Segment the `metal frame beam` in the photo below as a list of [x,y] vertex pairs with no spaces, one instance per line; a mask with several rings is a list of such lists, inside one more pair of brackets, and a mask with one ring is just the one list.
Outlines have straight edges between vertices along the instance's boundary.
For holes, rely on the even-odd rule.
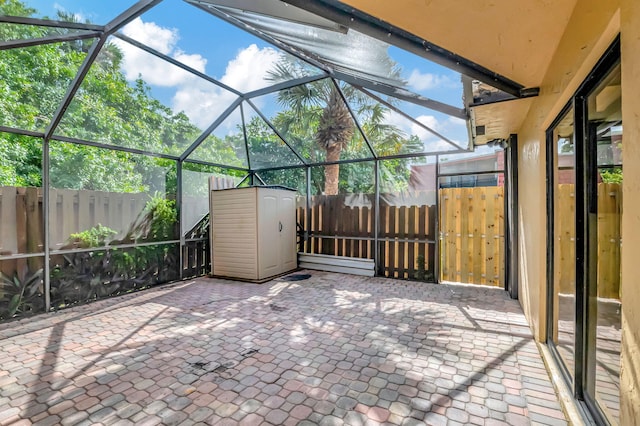
[[[505,170],[498,170],[494,169],[492,170],[470,171],[461,172],[457,173],[439,173],[438,176],[441,177],[451,177],[462,176],[483,175],[505,173]],[[442,163],[438,163],[438,169],[440,169],[440,164]]]
[[38,252],[34,253],[19,253],[7,255],[0,255],[0,262],[7,260],[27,259],[40,257],[44,257],[44,252]]
[[375,90],[384,94],[390,96],[451,116],[464,120],[468,120],[468,115],[465,109],[457,107],[419,95],[407,90],[379,82],[373,82],[362,79],[340,71],[334,71],[332,74],[337,78],[355,86],[365,87],[371,90]]
[[[438,154],[435,159],[435,168],[433,177],[435,180],[435,206],[436,210],[435,219],[435,229],[434,258],[434,263],[433,267],[434,275],[434,282],[439,284],[442,280],[441,279],[440,263],[441,263],[441,247],[440,225],[441,221],[440,184],[440,172],[439,161],[440,157]],[[426,259],[427,261],[429,251],[427,246]],[[427,228],[425,232],[429,232]]]
[[[242,133],[244,141],[245,150],[247,161],[248,167],[252,176],[254,172],[251,167],[251,159],[249,149],[248,140],[246,132],[246,129],[243,104],[241,101],[240,106],[240,112],[242,124]],[[251,184],[253,184],[253,178],[251,178]]]
[[251,173],[248,174],[237,184],[235,188],[239,188],[247,179],[250,179]]
[[34,18],[28,17],[8,16],[0,16],[0,22],[7,23],[26,25],[48,27],[73,29],[97,31],[101,32],[105,31],[105,26],[103,25],[81,23],[61,21],[55,20]]
[[168,240],[152,242],[139,242],[123,244],[109,245],[97,247],[83,248],[79,248],[56,250],[51,250],[51,255],[55,255],[75,253],[89,252],[98,251],[105,251],[117,249],[130,248],[151,246],[162,245],[167,245],[180,244],[180,239],[174,240]]
[[300,85],[311,83],[329,77],[329,74],[323,71],[323,73],[318,75],[308,76],[286,81],[279,83],[260,89],[259,89],[243,94],[242,97],[247,100],[253,98],[269,94]]
[[307,166],[305,169],[306,187],[306,201],[305,205],[306,211],[306,224],[304,224],[304,239],[305,243],[309,244],[310,235],[312,227],[311,208],[311,200],[312,186],[311,182],[312,180],[311,167]]
[[32,47],[33,46],[81,40],[98,37],[103,33],[95,31],[84,33],[75,33],[63,35],[54,35],[43,37],[28,39],[13,40],[0,42],[0,50],[6,50],[16,48]]
[[0,126],[0,132],[15,134],[34,137],[44,138],[44,134],[43,132],[33,131],[22,129],[15,128],[7,126]]
[[379,237],[380,231],[380,161],[378,158],[374,163],[374,184],[375,188],[374,207],[374,237],[373,235],[374,243],[374,266],[376,275],[383,275],[384,272],[381,264],[380,253],[380,241]]
[[258,180],[261,184],[261,185],[266,186],[267,184],[261,177],[258,173],[254,173],[254,175]]
[[518,235],[518,169],[517,165],[518,161],[518,153],[517,134],[511,134],[509,144],[505,152],[506,159],[505,163],[506,195],[505,200],[506,204],[505,229],[505,253],[507,254],[505,275],[506,277],[505,289],[509,292],[511,298],[517,300],[519,296],[518,281],[519,258]]
[[185,245],[185,236],[182,228],[183,224],[183,210],[182,206],[183,202],[183,181],[182,168],[183,162],[178,160],[176,164],[176,179],[177,183],[176,202],[179,236],[179,246],[180,244],[179,253],[179,277],[182,281],[183,277],[183,270],[184,262],[183,255],[184,257],[183,249]]
[[141,0],[112,20],[107,25],[103,27],[104,31],[98,40],[93,43],[89,51],[56,111],[51,122],[45,132],[45,139],[49,139],[53,134],[61,119],[87,74],[102,48],[106,42],[109,35],[122,27],[146,11],[162,1],[163,0]]
[[42,145],[42,181],[43,195],[42,210],[43,230],[44,262],[43,279],[45,306],[46,313],[51,310],[50,283],[50,233],[49,215],[50,205],[50,171],[49,141],[43,138]]
[[112,150],[153,157],[167,159],[176,161],[180,158],[174,155],[159,153],[128,147],[126,147],[91,141],[63,136],[53,135],[48,139],[51,140],[79,145],[83,145]]
[[200,165],[225,169],[234,170],[245,172],[249,172],[250,170],[249,169],[235,166],[224,165],[217,163],[209,162],[201,160],[191,159],[185,159],[183,160],[179,160],[177,161],[182,161],[184,163],[188,163]]
[[[272,167],[256,169],[254,171],[258,172],[262,171],[283,170],[304,167],[314,167],[338,164],[345,164],[377,161],[373,158],[369,157],[368,158],[352,159],[329,162],[323,162],[309,163],[305,165],[295,165],[276,167]],[[400,154],[388,156],[382,156],[376,159],[381,161],[386,160],[414,158],[419,158],[436,156],[441,155],[468,153],[473,151],[464,150],[454,150],[437,152]]]
[[112,34],[145,12],[161,2],[163,0],[141,0],[136,3],[106,24],[104,28],[106,34]]

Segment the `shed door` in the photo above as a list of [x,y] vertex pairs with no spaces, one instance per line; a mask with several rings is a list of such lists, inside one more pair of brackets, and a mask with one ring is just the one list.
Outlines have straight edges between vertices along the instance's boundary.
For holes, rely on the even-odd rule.
[[276,191],[263,190],[258,192],[258,209],[259,257],[259,279],[278,274],[281,272],[280,252],[279,245],[280,233],[279,229],[278,196]]
[[296,226],[295,193],[291,192],[283,192],[279,199],[280,224],[279,225],[280,233],[279,237],[282,268],[281,272],[289,271],[297,267],[296,238]]

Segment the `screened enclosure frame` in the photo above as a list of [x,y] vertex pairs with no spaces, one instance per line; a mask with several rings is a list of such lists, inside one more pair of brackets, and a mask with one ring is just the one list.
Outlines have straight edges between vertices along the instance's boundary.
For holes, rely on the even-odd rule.
[[[274,83],[256,90],[242,92],[218,80],[120,32],[124,26],[162,2],[162,0],[140,0],[105,25],[12,16],[0,16],[0,25],[13,24],[74,30],[78,32],[27,39],[0,41],[0,51],[56,43],[93,40],[83,60],[45,129],[40,131],[0,125],[0,132],[22,135],[40,139],[42,144],[42,191],[43,251],[35,253],[18,253],[0,256],[0,261],[20,259],[43,258],[44,268],[43,274],[45,311],[51,311],[50,289],[51,256],[74,253],[105,251],[138,247],[179,245],[179,278],[183,279],[184,249],[188,242],[209,241],[205,238],[187,238],[182,227],[182,211],[184,166],[190,164],[237,172],[245,175],[237,184],[266,184],[259,173],[290,169],[304,169],[306,180],[306,207],[310,207],[311,187],[311,168],[337,164],[372,163],[374,168],[375,216],[372,241],[375,247],[373,254],[378,271],[380,234],[379,224],[380,198],[380,164],[385,160],[435,157],[443,155],[470,152],[440,132],[415,118],[381,96],[382,95],[434,111],[469,122],[468,110],[443,103],[379,81],[363,79],[337,67],[311,52],[305,52],[249,25],[213,6],[196,0],[185,0],[185,3],[232,24],[314,68],[317,73]],[[235,99],[180,153],[158,152],[146,149],[63,135],[56,133],[66,112],[105,45],[111,36],[169,63],[198,78],[235,95]],[[179,238],[160,241],[55,250],[51,248],[50,200],[51,176],[51,142],[60,142],[168,160],[175,163],[177,185],[176,200],[178,215]],[[337,161],[311,160],[305,157],[261,109],[254,99],[325,79],[335,90],[346,107],[357,131],[364,141],[366,156],[359,158],[341,159]],[[437,150],[380,155],[344,91],[342,84],[349,85],[443,142],[450,148]],[[242,139],[246,156],[246,167],[220,163],[189,157],[236,111],[240,111]],[[245,105],[250,106],[293,155],[298,163],[278,166],[258,167],[252,165],[245,114]],[[534,96],[536,92],[464,60],[462,68],[476,77],[486,80],[515,97]],[[451,67],[459,58],[452,62],[449,53],[430,44],[428,50],[418,51],[414,45],[416,40],[394,28],[389,29],[400,38],[399,46],[430,60],[439,55],[440,61]],[[365,33],[379,33],[380,29],[354,11],[355,25]],[[437,237],[426,242],[435,244],[438,257]],[[311,4],[304,8],[317,9],[317,5]],[[304,239],[308,238],[307,230],[311,228],[305,226]]]

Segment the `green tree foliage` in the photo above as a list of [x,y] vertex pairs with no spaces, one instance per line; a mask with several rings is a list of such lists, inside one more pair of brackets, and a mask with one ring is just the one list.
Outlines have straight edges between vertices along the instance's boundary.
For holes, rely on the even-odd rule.
[[[159,153],[181,154],[201,132],[184,113],[176,113],[151,96],[149,86],[141,79],[130,85],[121,70],[123,56],[117,46],[108,43],[103,48],[84,80],[56,130],[56,134],[114,145],[136,148]],[[0,51],[0,124],[25,130],[45,131],[84,59],[93,39],[62,43],[56,43]],[[162,188],[175,191],[176,181],[174,171],[160,177],[157,172],[168,166],[166,160],[120,152],[52,141],[50,150],[52,184],[58,187],[126,192],[154,191]],[[0,185],[41,186],[42,139],[0,132]],[[45,36],[55,31],[62,33],[68,30],[2,23],[0,27],[0,40],[26,39]],[[17,0],[0,1],[0,15],[32,16],[36,11]],[[57,16],[59,20],[73,21],[73,16]]]

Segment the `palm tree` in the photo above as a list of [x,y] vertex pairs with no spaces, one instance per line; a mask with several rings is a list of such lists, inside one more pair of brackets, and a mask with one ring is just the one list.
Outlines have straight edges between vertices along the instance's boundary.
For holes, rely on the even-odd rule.
[[[361,123],[366,130],[370,129],[373,133],[383,136],[383,145],[388,139],[396,141],[402,138],[402,132],[395,127],[384,125],[382,121],[386,109],[352,86],[344,85],[339,89],[332,79],[325,79],[282,90],[278,94],[278,103],[290,109],[290,113],[281,115],[281,120],[287,120],[283,124],[292,126],[303,134],[315,126],[313,138],[317,146],[326,153],[324,161],[331,164],[326,165],[324,171],[325,178],[324,187],[324,195],[337,195],[339,187],[339,163],[343,151],[355,143],[363,143],[352,116],[342,97],[341,91],[352,106],[369,118],[366,123]],[[307,71],[302,64],[293,61],[288,57],[284,56],[268,74],[268,79],[275,82],[288,81],[305,76]],[[399,76],[400,70],[389,58],[389,75]]]
[[[326,152],[326,161],[330,163],[339,161],[341,156],[342,150],[347,147],[354,134],[355,124],[349,110],[339,94],[335,85],[331,85],[329,91],[329,98],[320,118],[315,138],[316,143]],[[325,195],[334,195],[338,194],[339,179],[339,164],[330,164],[325,166]]]

